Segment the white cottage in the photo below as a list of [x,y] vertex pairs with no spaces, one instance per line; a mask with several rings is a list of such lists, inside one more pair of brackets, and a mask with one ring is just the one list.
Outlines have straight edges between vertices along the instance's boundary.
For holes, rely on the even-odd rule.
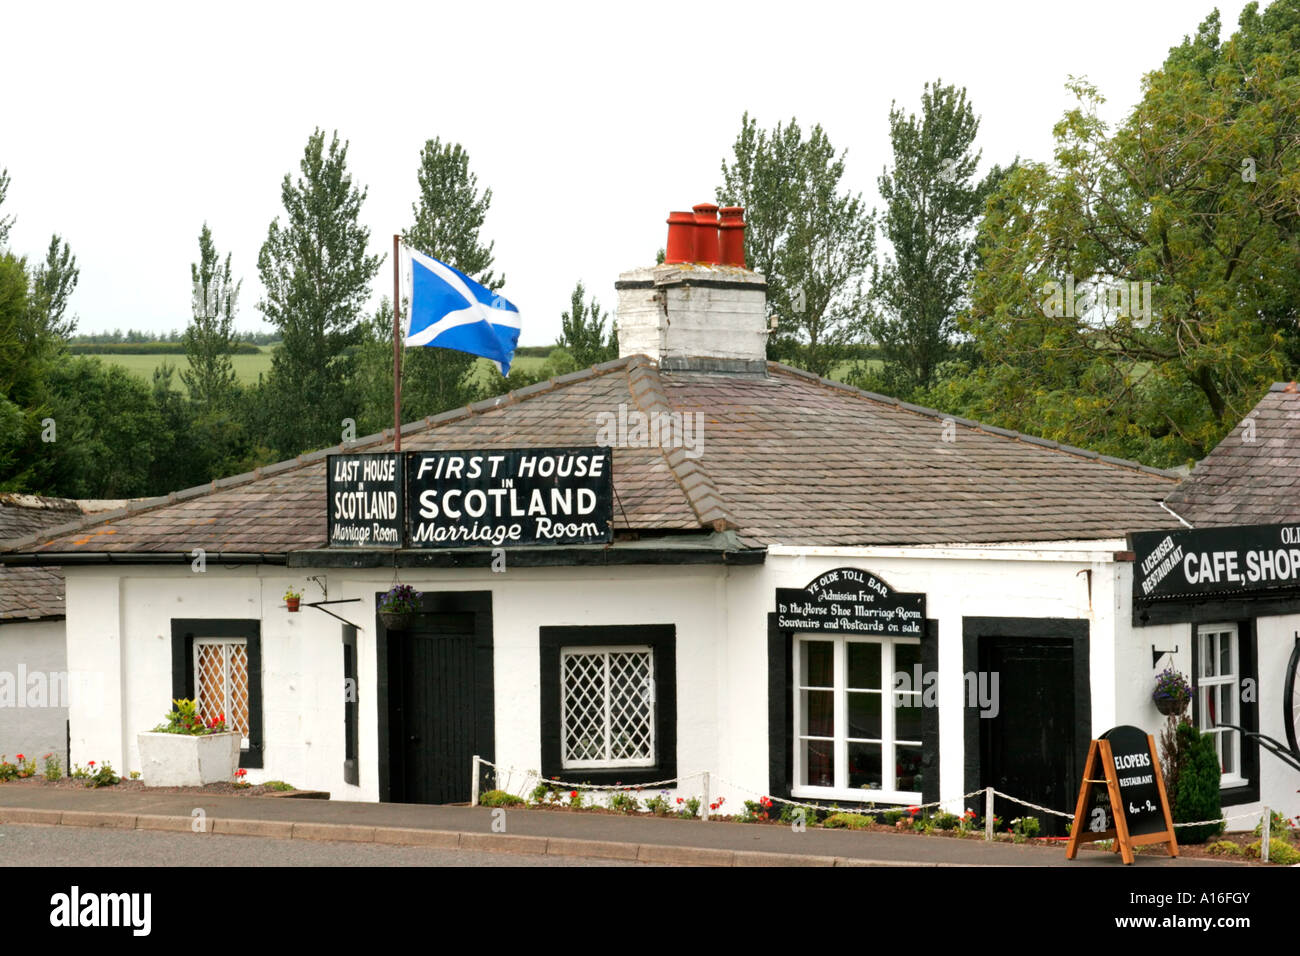
[[[612,446],[606,541],[513,543],[412,541],[409,530],[396,545],[330,538],[330,456],[393,452],[389,432],[89,519],[72,533],[28,539],[2,556],[5,563],[62,565],[66,579],[68,667],[106,675],[102,707],[71,706],[71,757],[139,769],[136,734],[157,724],[172,697],[199,696],[204,710],[232,715],[243,735],[248,780],[282,779],[347,800],[447,803],[469,799],[473,754],[503,766],[576,782],[635,784],[679,778],[674,793],[698,793],[700,770],[732,807],[759,794],[876,805],[952,799],[986,784],[1044,805],[1072,810],[1089,738],[1122,723],[1157,731],[1152,644],[1188,656],[1187,625],[1134,623],[1131,533],[1183,527],[1161,503],[1177,486],[1177,475],[919,408],[766,361],[765,282],[725,253],[682,256],[672,236],[669,263],[623,274],[617,284],[620,359],[402,427],[407,472],[452,450],[467,456]],[[423,591],[421,613],[391,631],[376,615],[376,599],[397,580]],[[283,596],[290,585],[305,590],[301,611],[289,611]],[[707,207],[695,229],[713,231]],[[408,521],[423,504],[404,498]]]

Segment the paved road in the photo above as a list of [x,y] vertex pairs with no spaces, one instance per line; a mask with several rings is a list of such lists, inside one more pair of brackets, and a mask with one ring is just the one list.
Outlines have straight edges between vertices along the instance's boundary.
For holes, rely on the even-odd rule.
[[645,866],[636,862],[547,855],[484,852],[322,841],[293,840],[213,834],[197,836],[191,834],[78,827],[0,825],[0,866],[200,866],[204,867],[237,866],[533,867]]

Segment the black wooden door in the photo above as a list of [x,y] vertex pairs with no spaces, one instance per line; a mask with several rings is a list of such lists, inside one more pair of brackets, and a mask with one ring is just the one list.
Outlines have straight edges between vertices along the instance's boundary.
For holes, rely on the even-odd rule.
[[469,801],[475,734],[475,643],[473,614],[420,614],[411,630],[388,632],[390,658],[389,703],[391,799],[399,802],[436,804]]
[[[981,679],[988,681],[997,674],[997,714],[980,720],[982,785],[1056,810],[1071,811],[1077,794],[1073,647],[1068,640],[991,637],[981,640]],[[1041,836],[1065,835],[1064,819],[997,798],[994,811],[1005,825],[1015,818],[1030,815],[1038,817]]]

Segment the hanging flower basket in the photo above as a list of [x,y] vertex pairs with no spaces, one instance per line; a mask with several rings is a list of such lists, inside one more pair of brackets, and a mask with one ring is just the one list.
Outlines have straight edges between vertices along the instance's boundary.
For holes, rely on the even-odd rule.
[[416,614],[419,610],[422,593],[407,585],[395,585],[382,596],[377,605],[378,615],[387,630],[402,630],[410,627]]
[[1188,701],[1171,698],[1155,698],[1155,702],[1158,710],[1162,715],[1169,716],[1173,716],[1183,713],[1186,709]]
[[1172,668],[1167,668],[1158,675],[1155,689],[1152,697],[1161,715],[1174,716],[1184,712],[1191,699],[1191,689],[1185,677],[1178,671]]
[[387,630],[403,630],[407,629],[414,619],[414,613],[402,612],[380,611],[378,616]]

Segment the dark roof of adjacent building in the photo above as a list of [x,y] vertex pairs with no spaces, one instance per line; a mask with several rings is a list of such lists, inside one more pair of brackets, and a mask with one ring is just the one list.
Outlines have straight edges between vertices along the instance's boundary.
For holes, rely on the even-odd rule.
[[[35,620],[62,617],[64,613],[64,583],[61,568],[48,566],[30,567],[0,567],[0,621]],[[0,544],[11,540],[27,538],[46,529],[66,524],[82,517],[83,513],[76,502],[68,499],[9,494],[0,494]]]
[[[682,447],[613,447],[615,535],[670,538],[724,532],[744,548],[776,544],[818,546],[951,544],[1118,539],[1128,532],[1177,525],[1159,504],[1177,481],[1177,475],[913,406],[773,363],[755,372],[719,371],[726,363],[703,361],[693,369],[662,369],[642,356],[631,356],[403,426],[403,450],[509,448],[596,444],[602,415],[696,415],[703,424],[701,455]],[[198,547],[214,555],[280,555],[326,547],[326,454],[393,449],[392,433],[388,432],[122,509],[4,547],[53,562],[71,554],[187,554]]]
[[1195,527],[1272,524],[1300,521],[1300,391],[1294,383],[1275,383],[1243,421],[1196,465],[1190,476],[1165,499],[1168,507]]

